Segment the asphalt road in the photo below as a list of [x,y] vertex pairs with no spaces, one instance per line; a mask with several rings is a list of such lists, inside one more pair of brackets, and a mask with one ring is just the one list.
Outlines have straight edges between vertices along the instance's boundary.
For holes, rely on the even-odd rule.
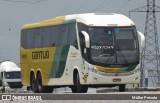
[[[11,96],[11,100],[0,100],[0,103],[118,103],[116,102],[121,103],[160,103],[160,91],[151,91],[147,92],[117,92],[99,93],[95,93],[79,94],[65,93],[61,93],[43,94],[36,94],[28,93],[10,94],[2,94],[4,95]],[[2,95],[1,93],[0,99],[2,99]]]

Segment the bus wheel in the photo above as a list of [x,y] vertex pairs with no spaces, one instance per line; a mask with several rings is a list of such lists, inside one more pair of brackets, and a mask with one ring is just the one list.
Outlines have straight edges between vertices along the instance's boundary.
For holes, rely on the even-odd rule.
[[36,80],[34,74],[31,74],[30,79],[31,90],[35,93],[38,93],[38,88]]
[[72,92],[73,93],[77,93],[76,87],[74,86],[69,87],[71,88]]
[[53,91],[53,87],[48,86],[49,87],[46,87],[47,94],[48,93],[52,93]]
[[125,84],[121,84],[123,85],[119,85],[119,92],[125,92],[126,89]]
[[3,85],[2,89],[2,93],[5,93],[5,87]]
[[40,93],[45,93],[46,91],[45,85],[44,87],[42,84],[42,78],[40,73],[39,72],[37,79],[38,89]]
[[38,89],[40,93],[52,93],[53,91],[53,87],[47,86],[43,86],[42,81],[42,77],[40,73],[39,72],[37,79],[38,85]]
[[71,87],[73,93],[86,93],[88,89],[88,87],[80,84],[79,72],[78,74],[77,72],[74,78],[74,86]]
[[31,89],[31,87],[29,86],[27,86],[27,91],[30,91]]

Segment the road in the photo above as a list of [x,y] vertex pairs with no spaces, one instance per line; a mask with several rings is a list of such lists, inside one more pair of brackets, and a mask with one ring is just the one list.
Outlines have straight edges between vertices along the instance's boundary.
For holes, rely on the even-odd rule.
[[142,92],[142,91],[140,92],[117,92],[99,93],[93,93],[81,94],[65,93],[61,93],[43,94],[38,94],[28,93],[10,94],[4,94],[7,95],[11,95],[11,98],[15,100],[8,101],[10,100],[1,100],[0,103],[107,103],[105,102],[112,103],[147,103],[160,103],[160,91],[148,91]]

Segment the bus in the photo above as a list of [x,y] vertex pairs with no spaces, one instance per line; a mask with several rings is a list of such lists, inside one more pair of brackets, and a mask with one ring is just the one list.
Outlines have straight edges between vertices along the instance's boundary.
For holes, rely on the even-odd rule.
[[85,13],[83,14],[77,14],[62,16],[50,19],[40,22],[29,24],[22,26],[21,31],[20,62],[21,72],[22,84],[27,86],[31,88],[34,93],[52,93],[54,88],[63,87],[69,86],[73,93],[86,93],[89,87],[113,87],[118,86],[120,92],[124,92],[127,84],[139,84],[140,80],[140,51],[144,46],[145,39],[143,34],[137,31],[134,22],[126,16],[120,14],[110,13]]

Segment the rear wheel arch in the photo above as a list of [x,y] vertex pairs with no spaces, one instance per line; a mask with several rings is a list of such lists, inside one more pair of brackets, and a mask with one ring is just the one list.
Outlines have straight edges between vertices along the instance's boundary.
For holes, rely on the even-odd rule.
[[[30,72],[30,77],[31,77],[33,74],[36,80],[36,73],[34,69],[31,69]],[[31,79],[32,78],[30,78],[30,79]]]

